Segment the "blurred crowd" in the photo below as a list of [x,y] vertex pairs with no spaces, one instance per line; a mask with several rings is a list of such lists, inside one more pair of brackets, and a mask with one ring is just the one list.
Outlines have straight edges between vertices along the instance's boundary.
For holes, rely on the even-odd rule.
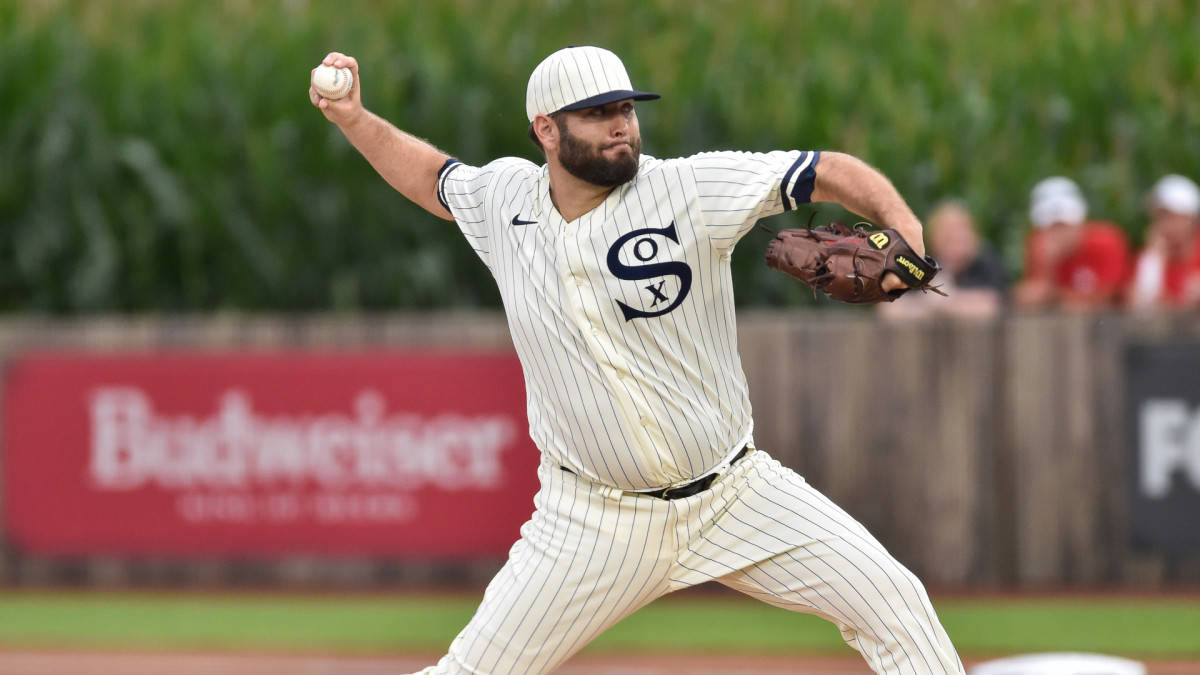
[[1159,179],[1145,197],[1148,221],[1143,246],[1136,248],[1125,230],[1115,223],[1089,217],[1087,199],[1078,185],[1068,177],[1055,176],[1039,181],[1031,191],[1029,207],[1030,230],[1025,240],[1022,276],[1010,285],[1001,256],[979,233],[969,207],[958,201],[944,201],[925,218],[927,249],[944,267],[937,280],[948,295],[909,293],[896,302],[880,306],[883,314],[893,317],[940,315],[987,318],[1009,308],[1020,310],[1135,311],[1200,311],[1200,188],[1188,177],[1172,174]]

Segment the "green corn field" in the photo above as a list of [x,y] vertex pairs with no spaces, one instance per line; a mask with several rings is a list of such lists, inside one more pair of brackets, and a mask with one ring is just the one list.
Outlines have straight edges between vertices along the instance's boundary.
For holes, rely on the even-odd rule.
[[[636,86],[663,93],[663,100],[639,106],[645,152],[662,158],[712,149],[837,149],[860,156],[889,175],[920,215],[947,195],[965,199],[1015,275],[1020,270],[1029,188],[1042,176],[1064,173],[1081,182],[1095,217],[1118,221],[1137,243],[1146,224],[1142,194],[1164,172],[1200,175],[1200,4],[1183,0],[1094,2],[842,1],[686,2],[679,0],[348,2],[151,1],[73,2],[0,0],[0,310],[44,313],[365,310],[496,306],[494,283],[452,224],[432,217],[394,193],[306,99],[308,71],[331,49],[359,57],[367,107],[472,164],[508,154],[540,159],[525,135],[524,96],[527,75],[543,56],[567,44],[601,44],[623,56]],[[744,239],[733,272],[745,305],[810,303],[808,290],[760,264],[765,232]],[[804,222],[804,211],[766,223],[774,227]]]

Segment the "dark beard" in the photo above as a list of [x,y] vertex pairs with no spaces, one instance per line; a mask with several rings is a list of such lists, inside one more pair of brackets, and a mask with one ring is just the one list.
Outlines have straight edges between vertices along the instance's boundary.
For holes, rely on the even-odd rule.
[[631,139],[630,144],[632,153],[611,161],[603,157],[600,151],[594,151],[589,145],[570,134],[564,124],[560,124],[560,144],[558,158],[563,167],[574,176],[591,184],[604,187],[616,187],[632,180],[637,175],[641,145],[640,139]]

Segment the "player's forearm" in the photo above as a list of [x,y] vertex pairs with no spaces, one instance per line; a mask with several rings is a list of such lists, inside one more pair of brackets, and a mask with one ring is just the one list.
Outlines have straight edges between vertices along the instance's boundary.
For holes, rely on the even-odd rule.
[[449,156],[431,144],[400,130],[386,120],[364,109],[360,115],[351,122],[339,127],[349,141],[390,185],[410,200],[441,218],[452,219],[451,215],[436,198],[436,186],[438,172]]
[[823,151],[817,169],[812,201],[836,202],[880,227],[895,228],[910,244],[916,253],[924,255],[923,229],[920,222],[890,181],[881,173],[855,157],[843,153]]

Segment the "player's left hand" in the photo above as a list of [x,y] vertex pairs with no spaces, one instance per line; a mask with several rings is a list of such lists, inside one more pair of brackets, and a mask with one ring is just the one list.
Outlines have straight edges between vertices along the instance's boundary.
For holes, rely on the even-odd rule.
[[766,261],[769,266],[786,272],[836,300],[849,303],[868,304],[894,300],[912,288],[945,294],[930,284],[940,268],[932,258],[918,255],[896,229],[869,231],[861,223],[852,229],[840,223],[832,223],[824,227],[783,230],[768,246]]
[[880,285],[883,291],[890,294],[891,292],[903,289],[908,290],[908,285],[895,274],[891,272],[885,272]]

